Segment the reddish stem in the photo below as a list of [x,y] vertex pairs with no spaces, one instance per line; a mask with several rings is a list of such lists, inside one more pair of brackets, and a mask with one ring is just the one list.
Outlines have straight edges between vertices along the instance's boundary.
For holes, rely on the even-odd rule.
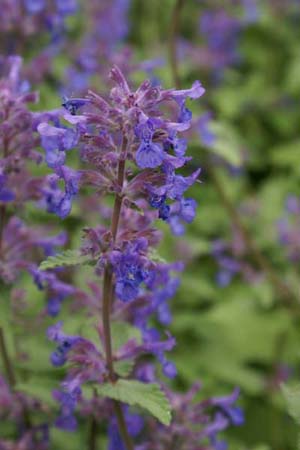
[[[114,285],[112,269],[108,262],[104,270],[103,289],[103,300],[102,319],[104,338],[104,342],[109,380],[112,384],[116,382],[116,376],[114,372],[111,330],[110,316],[112,303],[113,299]],[[123,199],[122,192],[125,175],[125,165],[128,142],[124,137],[118,168],[117,182],[118,184],[118,191],[115,196],[111,226],[111,231],[113,243],[116,241]],[[134,445],[128,432],[120,401],[114,401],[114,408],[117,419],[119,431],[121,437],[128,450],[134,450]]]

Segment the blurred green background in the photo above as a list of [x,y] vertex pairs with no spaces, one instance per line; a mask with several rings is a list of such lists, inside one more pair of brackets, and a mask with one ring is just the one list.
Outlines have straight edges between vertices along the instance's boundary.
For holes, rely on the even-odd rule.
[[[299,260],[291,261],[286,247],[279,242],[277,221],[288,216],[285,206],[288,196],[300,196],[300,75],[300,5],[296,2],[257,1],[258,15],[252,20],[246,17],[242,2],[203,2],[194,0],[184,2],[178,27],[177,44],[179,73],[182,87],[189,87],[195,79],[200,79],[206,90],[205,96],[191,106],[195,119],[210,111],[213,119],[207,128],[216,136],[213,145],[205,145],[197,127],[190,136],[189,152],[194,158],[193,165],[202,167],[201,183],[193,187],[191,194],[198,202],[197,218],[180,240],[171,236],[167,228],[162,226],[166,234],[159,252],[168,261],[181,258],[186,264],[180,288],[172,304],[174,320],[171,329],[177,340],[177,346],[172,356],[177,365],[179,374],[173,386],[185,390],[196,380],[201,380],[203,396],[227,393],[236,385],[241,389],[240,402],[245,411],[246,421],[244,426],[226,431],[230,450],[295,450],[297,438],[297,427],[287,413],[287,406],[280,389],[281,382],[296,383],[300,379],[299,278]],[[163,63],[152,72],[166,88],[174,85],[169,62],[170,25],[175,4],[174,0],[131,1],[127,44],[132,48],[134,63],[163,57]],[[222,67],[207,64],[200,48],[210,53],[207,37],[199,28],[200,17],[209,10],[221,8],[240,23],[233,46],[238,58]],[[49,368],[48,359],[50,348],[42,332],[38,347],[35,338],[22,336],[22,325],[8,332],[12,349],[15,341],[19,339],[22,348],[29,348],[37,375],[31,384],[48,383],[53,388],[63,372]],[[220,286],[217,279],[220,268],[213,254],[213,243],[221,238],[228,247],[227,254],[247,267],[253,275],[251,281],[241,272],[236,273],[226,286]],[[64,225],[71,235],[70,247],[76,247],[84,221],[77,205]],[[48,81],[41,86],[41,104],[45,109],[59,106],[60,98],[53,83]],[[33,318],[39,310],[43,297],[25,277],[21,282],[28,290],[31,303],[25,314]],[[57,448],[76,450],[84,446],[80,432],[70,437],[56,431]],[[52,71],[59,78],[71,60],[69,52],[56,56]],[[76,40],[85,27],[84,16],[70,21],[72,39]],[[55,226],[56,218],[38,213],[32,208],[26,215],[38,222],[50,221]],[[133,71],[132,80],[136,84],[145,76],[141,69]],[[23,377],[27,378],[26,363],[19,362],[17,366]],[[95,75],[94,84],[99,84],[99,91],[105,90],[105,82]],[[63,305],[63,317],[68,317],[70,299]],[[86,272],[76,275],[79,286],[84,283]],[[283,295],[277,283],[289,286],[287,295]],[[41,390],[40,395],[50,402],[45,390]],[[238,243],[243,248],[235,253]],[[191,169],[191,165],[186,168],[187,174]],[[4,316],[10,312],[0,311]]]

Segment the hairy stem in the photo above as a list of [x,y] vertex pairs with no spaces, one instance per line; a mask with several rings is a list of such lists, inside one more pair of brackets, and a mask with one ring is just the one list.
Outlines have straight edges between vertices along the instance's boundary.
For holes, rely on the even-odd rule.
[[[88,441],[88,450],[97,450],[97,423],[94,415],[92,415],[90,425]],[[95,388],[94,390],[94,399],[98,398],[97,397],[97,392]]]
[[104,341],[107,367],[110,381],[113,382],[115,381],[115,377],[113,365],[112,342],[111,335],[111,331],[110,316],[112,297],[112,274],[111,269],[108,265],[104,270],[103,291],[103,304],[102,317],[104,337]]
[[[299,303],[299,299],[285,282],[276,272],[268,260],[263,254],[242,222],[238,213],[228,197],[213,168],[210,166],[209,173],[210,177],[218,194],[224,208],[227,212],[232,222],[241,235],[249,251],[262,271],[266,274],[273,285],[280,294],[283,301],[288,307],[294,308],[295,304]],[[177,38],[179,34],[180,16],[184,2],[184,0],[176,0],[172,15],[172,21],[170,25],[169,42],[169,54],[170,68],[173,80],[177,89],[181,88],[181,82],[179,74],[176,44]]]
[[118,424],[119,432],[125,445],[127,449],[128,450],[134,450],[134,446],[131,438],[128,432],[121,405],[121,403],[117,401],[114,401],[114,406],[115,412],[117,419]]
[[89,437],[88,448],[90,450],[97,450],[97,424],[94,417],[92,417],[90,427]]
[[9,384],[12,389],[15,387],[16,383],[16,379],[14,373],[13,367],[10,360],[6,345],[6,343],[3,329],[0,326],[0,353],[3,365],[6,373],[7,379]]
[[[104,341],[109,380],[112,383],[116,382],[116,376],[114,372],[113,359],[111,328],[110,317],[113,298],[114,285],[112,269],[108,262],[104,270],[103,289],[103,301],[102,318],[104,337]],[[116,241],[122,205],[122,190],[124,182],[125,172],[125,166],[127,147],[127,141],[124,137],[118,168],[117,182],[118,184],[118,191],[115,196],[111,226],[111,231],[113,243]],[[119,432],[122,440],[128,450],[134,450],[133,443],[127,429],[120,401],[113,401]]]
[[[6,206],[7,205],[4,204],[0,205],[0,258],[1,260],[1,255],[3,239],[3,235],[6,219],[7,221],[7,211]],[[7,138],[4,138],[3,141],[3,157],[4,159],[7,157],[8,153],[8,142]]]

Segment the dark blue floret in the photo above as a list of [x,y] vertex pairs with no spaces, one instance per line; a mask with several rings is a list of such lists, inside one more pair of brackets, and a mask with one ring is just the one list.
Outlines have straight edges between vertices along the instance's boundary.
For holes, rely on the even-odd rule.
[[62,104],[63,107],[72,115],[76,115],[78,109],[85,105],[88,101],[87,99],[75,98],[69,99],[65,97],[64,96],[64,101]]
[[170,206],[164,203],[164,204],[161,205],[159,209],[159,218],[166,221],[170,216]]

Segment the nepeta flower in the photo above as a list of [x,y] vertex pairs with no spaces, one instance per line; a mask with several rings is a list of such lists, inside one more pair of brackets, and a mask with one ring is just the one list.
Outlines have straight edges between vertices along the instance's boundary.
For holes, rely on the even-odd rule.
[[118,251],[113,251],[111,254],[110,259],[116,278],[116,293],[119,299],[126,302],[132,300],[138,296],[140,284],[147,279],[148,275],[147,264],[147,259],[140,256],[141,249],[147,249],[147,241],[144,239],[131,244],[128,244],[122,252]]
[[45,123],[41,123],[37,128],[38,131],[41,136],[41,146],[45,149],[46,153],[46,161],[49,167],[54,168],[61,166],[65,163],[66,156],[65,152],[75,147],[77,143],[78,139],[78,133],[72,129],[64,127],[55,127]]
[[53,396],[55,400],[59,402],[61,407],[60,413],[55,422],[55,427],[68,431],[75,431],[77,427],[77,420],[74,413],[77,403],[80,398],[81,394],[81,390],[78,388],[71,392],[59,391],[57,390],[53,392]]
[[58,345],[57,349],[52,353],[51,357],[51,361],[54,366],[59,366],[64,365],[67,359],[67,353],[71,350],[73,346],[79,342],[81,338],[78,336],[68,336],[62,332],[62,322],[58,322],[57,324],[49,328],[47,334],[49,339],[57,343]]
[[[41,206],[46,208],[47,211],[56,214],[63,219],[70,214],[72,207],[72,202],[79,189],[79,182],[81,174],[65,166],[58,166],[55,170],[56,174],[48,176],[46,180],[48,185],[45,186],[42,191],[44,199],[41,202]],[[66,191],[62,192],[58,186],[58,182],[61,178],[64,182]]]

